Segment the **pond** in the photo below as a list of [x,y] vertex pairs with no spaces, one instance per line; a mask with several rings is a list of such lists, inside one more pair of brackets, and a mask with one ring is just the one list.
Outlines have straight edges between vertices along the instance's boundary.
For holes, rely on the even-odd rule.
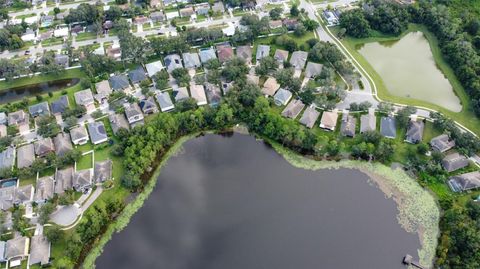
[[46,93],[51,92],[62,90],[75,85],[81,80],[77,78],[72,78],[70,79],[64,79],[45,82],[35,84],[31,84],[23,86],[6,89],[0,91],[0,104],[4,104],[13,102],[21,100],[26,97],[30,97]]
[[375,70],[382,78],[386,87],[391,94],[396,96],[416,99],[435,104],[455,112],[460,112],[462,108],[459,98],[455,94],[451,84],[436,64],[428,41],[422,32],[410,32],[398,41],[380,42],[365,43],[357,47],[358,51],[372,66]]
[[231,137],[208,135],[185,142],[181,153],[170,159],[160,173],[156,187],[141,209],[135,214],[126,228],[113,236],[96,262],[96,269],[150,268],[187,269],[259,269],[364,268],[405,269],[401,262],[404,255],[408,253],[416,256],[421,243],[417,235],[404,231],[397,220],[398,209],[395,202],[385,197],[384,193],[371,182],[366,174],[354,169],[322,170],[313,171],[293,167],[280,155],[270,147],[250,136],[235,134]]

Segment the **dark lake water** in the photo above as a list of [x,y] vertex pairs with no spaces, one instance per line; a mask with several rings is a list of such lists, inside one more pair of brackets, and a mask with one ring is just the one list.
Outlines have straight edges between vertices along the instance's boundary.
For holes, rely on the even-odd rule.
[[75,78],[71,79],[67,79],[57,80],[41,83],[33,84],[1,90],[0,93],[0,104],[8,103],[20,100],[26,97],[30,97],[41,94],[62,90],[67,88],[73,86],[79,82],[79,78]]
[[232,137],[209,135],[191,140],[184,144],[184,152],[170,159],[160,174],[156,188],[141,209],[135,214],[130,223],[122,232],[115,234],[96,263],[98,269],[148,269],[152,268],[169,269],[317,269],[342,268],[371,269],[405,269],[401,262],[404,255],[408,253],[416,256],[420,243],[418,237],[403,230],[395,218],[398,212],[394,201],[386,198],[378,188],[368,183],[368,177],[360,171],[349,169],[309,171],[293,167],[271,148],[249,136],[236,134]]

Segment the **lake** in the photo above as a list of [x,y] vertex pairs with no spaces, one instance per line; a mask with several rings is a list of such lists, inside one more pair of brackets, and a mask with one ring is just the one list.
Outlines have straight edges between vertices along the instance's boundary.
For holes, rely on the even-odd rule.
[[77,78],[71,79],[64,79],[51,81],[40,83],[11,88],[0,91],[0,104],[4,104],[13,102],[21,100],[26,97],[30,97],[46,93],[51,92],[62,90],[75,85],[81,80]]
[[375,70],[382,78],[388,90],[392,95],[416,99],[435,104],[455,112],[460,112],[462,108],[459,98],[455,94],[451,84],[442,72],[437,66],[433,57],[428,41],[422,32],[410,32],[399,40],[392,42],[379,42],[365,43],[357,48],[362,56],[368,61]]
[[156,187],[141,209],[134,215],[126,228],[113,236],[96,262],[96,269],[148,268],[183,269],[309,269],[314,268],[405,269],[401,262],[406,253],[416,256],[420,245],[418,235],[405,232],[397,221],[398,210],[395,201],[386,198],[382,191],[370,182],[367,175],[355,169],[321,170],[314,171],[295,168],[269,146],[251,136],[235,134],[231,137],[208,135],[190,140],[184,144],[181,153],[170,159],[160,173]]

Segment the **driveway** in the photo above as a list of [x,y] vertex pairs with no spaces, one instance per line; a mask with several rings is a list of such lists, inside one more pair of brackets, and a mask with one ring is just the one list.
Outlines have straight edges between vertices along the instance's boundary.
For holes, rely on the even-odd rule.
[[63,206],[56,210],[51,216],[51,221],[61,226],[68,226],[74,223],[82,211],[77,207],[73,205],[69,205],[71,206]]

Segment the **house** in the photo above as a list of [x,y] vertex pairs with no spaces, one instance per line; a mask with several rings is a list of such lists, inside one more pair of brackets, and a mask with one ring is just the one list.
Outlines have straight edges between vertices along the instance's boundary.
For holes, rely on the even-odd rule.
[[0,125],[6,125],[8,122],[8,118],[5,112],[0,112]]
[[7,126],[3,124],[0,124],[0,138],[5,137],[8,135]]
[[200,3],[196,5],[195,6],[195,11],[197,14],[198,15],[202,15],[207,16],[210,10],[210,6],[209,3]]
[[217,59],[217,57],[214,49],[213,48],[210,48],[206,49],[200,49],[199,51],[199,55],[201,63],[203,63],[203,64],[213,59]]
[[22,110],[18,110],[20,111],[13,112],[8,114],[8,125],[14,125],[19,126],[25,124],[27,124],[28,126],[29,121],[29,117],[27,113],[26,113]]
[[97,102],[101,103],[104,101],[108,99],[108,98],[112,92],[112,88],[111,88],[109,83],[108,80],[104,80],[95,84],[95,88],[97,93],[94,97],[97,101]]
[[114,26],[114,25],[113,21],[109,20],[107,20],[103,23],[102,27],[103,25],[103,29],[108,30],[112,29]]
[[0,152],[0,169],[12,169],[15,161],[15,150],[13,147],[9,146],[4,151]]
[[56,37],[68,37],[69,35],[69,31],[68,27],[57,27],[59,28],[55,29],[53,35]]
[[285,50],[279,49],[278,49],[275,51],[274,58],[279,64],[279,65],[283,66],[283,63],[287,61],[289,54],[289,52]]
[[339,22],[338,18],[337,18],[333,12],[329,10],[325,10],[323,13],[323,16],[327,22],[328,25],[330,26],[337,25]]
[[120,45],[118,44],[114,44],[111,46],[106,48],[106,55],[111,58],[117,60],[119,60],[120,59],[122,54]]
[[54,115],[59,115],[63,113],[69,106],[69,100],[67,95],[62,95],[62,96],[51,103],[51,113]]
[[449,173],[463,168],[468,166],[469,165],[469,161],[468,160],[465,156],[456,152],[450,154],[443,158],[442,163],[443,168]]
[[181,17],[189,17],[195,13],[193,7],[186,7],[179,10],[179,12]]
[[394,117],[390,116],[386,117],[382,117],[381,119],[380,126],[380,133],[385,137],[394,139],[395,137],[396,139],[396,131],[397,133],[396,126],[396,121]]
[[174,69],[181,68],[183,67],[181,58],[180,57],[178,54],[170,54],[172,55],[167,55],[164,59],[165,65],[167,69],[167,70],[170,74]]
[[70,130],[70,136],[73,144],[78,145],[83,145],[85,144],[89,141],[89,137],[86,129],[85,126],[81,125]]
[[150,21],[151,20],[147,17],[143,16],[138,16],[134,18],[134,23],[137,25],[142,25],[146,23],[149,23]]
[[149,63],[145,65],[146,70],[149,77],[152,77],[159,72],[164,68],[162,62],[160,61],[154,61],[156,62]]
[[49,138],[43,138],[34,142],[34,148],[35,154],[39,157],[45,157],[48,153],[56,151],[55,150],[54,145],[51,138],[47,137]]
[[180,16],[178,12],[179,11],[169,11],[171,12],[166,12],[166,15],[165,13],[167,20],[171,20],[175,18]]
[[305,77],[308,78],[314,78],[321,74],[321,73],[323,66],[324,65],[312,62],[308,62],[306,68],[305,73]]
[[405,141],[414,144],[419,143],[422,141],[424,128],[424,122],[422,121],[410,120],[406,135],[406,137]]
[[256,59],[257,63],[263,58],[269,56],[270,46],[266,45],[258,45],[257,48],[256,55]]
[[28,28],[28,30],[27,28],[25,32],[21,37],[22,41],[27,42],[29,42],[34,41],[36,36],[35,35],[35,31],[31,30],[33,29]]
[[94,100],[92,92],[90,89],[86,89],[86,90],[79,91],[74,93],[74,96],[76,104],[80,106],[84,106],[86,108],[87,112],[91,112],[95,110]]
[[146,75],[145,74],[145,70],[140,66],[139,66],[132,70],[131,70],[128,72],[128,76],[130,80],[133,84],[138,84],[147,79]]
[[213,4],[212,9],[214,13],[224,13],[225,11],[225,9],[224,5],[222,1],[218,1]]
[[10,260],[15,258],[22,259],[26,258],[28,256],[29,248],[29,243],[30,239],[27,237],[19,236],[9,240],[6,242],[5,257],[6,260]]
[[302,70],[305,66],[308,57],[308,53],[304,51],[296,51],[294,52],[293,52],[291,57],[290,60],[290,64],[297,70]]
[[[161,1],[159,0],[150,0],[149,4],[150,8],[154,9],[157,8],[161,7]],[[150,17],[151,19],[151,16]]]
[[39,36],[37,36],[37,40],[41,42],[42,41],[44,41],[53,37],[54,30],[53,32],[53,30],[49,30],[45,32],[39,34]]
[[268,96],[273,96],[280,87],[280,86],[274,77],[268,77],[264,84],[262,89],[262,93]]
[[58,194],[62,194],[67,190],[71,190],[73,185],[73,170],[72,166],[61,170],[57,170],[55,174],[55,180],[54,193]]
[[340,130],[342,135],[348,137],[352,137],[352,139],[355,135],[356,123],[356,118],[353,116],[348,114],[348,112],[344,111],[342,117],[341,128]]
[[31,106],[30,105],[28,109],[31,116],[35,118],[35,117],[44,116],[50,115],[50,111],[49,107],[48,102],[43,102]]
[[94,169],[94,182],[99,183],[109,180],[112,178],[112,161],[110,160],[104,160],[106,161],[95,162]]
[[192,98],[193,98],[197,101],[197,105],[202,106],[200,105],[205,105],[207,104],[207,100],[205,92],[204,87],[203,85],[199,85],[192,83],[190,85],[190,91]]
[[159,105],[162,112],[166,112],[174,109],[174,105],[172,101],[168,92],[164,92],[156,94],[156,98],[157,102]]
[[103,122],[92,122],[87,124],[88,131],[91,141],[94,145],[100,144],[108,141],[108,136],[104,125]]
[[209,102],[211,106],[216,106],[220,103],[221,99],[221,91],[219,87],[217,85],[209,83],[206,83],[205,86],[205,91],[207,96],[208,102]]
[[24,205],[29,203],[33,201],[34,190],[33,185],[30,184],[28,185],[18,187],[15,189],[14,200],[14,204],[19,205]]
[[232,37],[235,33],[237,28],[233,22],[227,22],[227,27],[223,28],[222,29],[223,36],[224,35],[228,37]]
[[322,115],[320,126],[320,128],[331,131],[334,131],[336,128],[338,118],[338,114],[336,110],[330,112],[328,111],[324,111]]
[[360,122],[360,133],[363,133],[376,130],[376,123],[375,110],[372,108],[370,108],[368,114],[361,115]]
[[53,16],[45,15],[43,16],[42,16],[40,20],[41,24],[40,28],[45,28],[49,27],[53,24],[54,18]]
[[27,167],[30,167],[33,163],[35,159],[35,155],[34,146],[33,144],[28,144],[17,148],[17,166],[19,169]]
[[122,114],[110,114],[109,117],[110,124],[113,132],[116,135],[121,128],[128,130],[130,127],[124,115]]
[[304,112],[302,116],[299,121],[302,124],[311,129],[314,125],[318,118],[320,114],[321,113],[317,111],[314,106],[309,106]]
[[297,19],[285,19],[281,22],[283,22],[283,25],[288,29],[286,30],[292,31],[290,30],[295,30],[295,29],[299,23]]
[[176,103],[177,102],[190,98],[189,97],[188,91],[186,87],[181,87],[173,90],[173,95]]
[[289,102],[292,97],[292,93],[289,91],[282,88],[280,88],[276,93],[274,96],[274,101],[277,106],[281,106],[285,105]]
[[[0,209],[4,211],[9,209],[13,207],[14,205],[14,199],[16,188],[16,186],[7,186],[9,187],[4,187],[0,188]],[[3,254],[0,250],[0,255],[1,257],[4,253]]]
[[455,146],[455,141],[451,139],[450,138],[447,134],[443,134],[433,138],[430,142],[430,144],[432,148],[432,150],[440,152],[445,152],[451,149]]
[[69,67],[69,56],[65,54],[55,54],[54,59],[54,60],[56,64],[65,68]]
[[141,100],[139,103],[139,105],[142,110],[144,114],[149,114],[158,113],[158,109],[155,103],[154,98],[150,96],[146,99]]
[[185,68],[189,69],[193,69],[200,68],[201,66],[200,60],[198,54],[194,52],[195,53],[183,53],[182,55]]
[[281,113],[282,116],[294,119],[298,116],[305,106],[301,100],[292,100],[285,108]]
[[58,156],[62,156],[73,149],[70,139],[68,134],[63,133],[59,133],[53,138],[53,142],[55,150],[56,155]]
[[220,79],[222,80],[221,83],[221,89],[222,89],[224,94],[227,94],[230,90],[231,89],[232,89],[234,81],[233,83],[233,81],[229,82],[224,81],[226,80]]
[[115,75],[111,77],[110,77],[108,81],[109,81],[111,88],[114,91],[125,91],[130,89],[131,87],[131,86],[128,80],[128,77],[124,75]]
[[238,58],[243,59],[247,65],[251,65],[252,63],[252,49],[250,45],[246,45],[244,46],[238,46],[236,49],[236,53]]
[[34,201],[37,203],[43,203],[52,198],[53,198],[54,192],[54,180],[52,176],[46,176],[48,177],[44,177],[37,179],[37,181],[35,191]]
[[163,12],[161,11],[155,11],[157,12],[152,12],[150,15],[150,19],[154,22],[161,22],[165,20],[165,16]]
[[73,189],[77,190],[75,191],[83,192],[87,190],[91,187],[92,183],[92,169],[84,169],[86,170],[82,170],[74,172],[72,181],[73,185]]
[[217,48],[218,58],[221,63],[227,62],[233,58],[234,54],[232,47],[229,45],[225,45],[225,44],[223,45],[218,45]]
[[251,83],[255,85],[258,85],[260,80],[259,76],[252,74],[247,74],[247,82]]
[[128,105],[125,108],[125,115],[129,124],[133,127],[138,124],[143,124],[144,118],[144,116],[139,106],[135,103]]
[[280,20],[271,20],[270,22],[269,20],[269,25],[270,29],[274,29],[281,28],[283,26],[283,22]]
[[42,266],[49,264],[50,258],[51,243],[50,243],[44,235],[35,235],[31,238],[30,249],[30,254],[28,260],[28,265],[31,266],[36,264],[40,264]]
[[456,192],[460,192],[478,188],[480,187],[480,171],[476,171],[468,173],[467,173],[450,177],[448,184],[453,191]]

